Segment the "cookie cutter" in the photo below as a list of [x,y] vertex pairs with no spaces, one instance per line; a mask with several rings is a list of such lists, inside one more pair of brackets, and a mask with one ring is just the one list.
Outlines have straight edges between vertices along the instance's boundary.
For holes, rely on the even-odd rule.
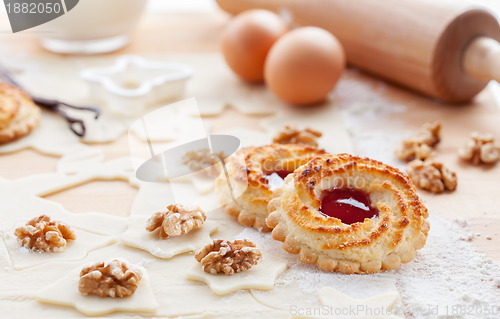
[[172,101],[183,96],[186,82],[194,73],[191,67],[180,63],[165,62],[159,61],[150,61],[138,56],[130,55],[125,55],[116,59],[113,65],[106,67],[91,68],[83,70],[80,75],[89,85],[91,96],[96,99],[106,103],[111,111],[118,114],[131,116],[140,114],[148,107],[154,106],[166,101]]

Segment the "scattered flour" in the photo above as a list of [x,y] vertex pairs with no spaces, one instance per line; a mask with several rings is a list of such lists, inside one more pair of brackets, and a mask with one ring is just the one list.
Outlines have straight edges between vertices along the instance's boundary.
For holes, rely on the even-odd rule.
[[461,239],[466,236],[460,226],[441,218],[431,217],[431,228],[426,246],[420,252],[414,261],[402,266],[396,273],[398,285],[405,307],[409,310],[413,310],[413,318],[500,318],[500,289],[495,283],[500,277],[500,266],[479,252],[474,245]]
[[360,81],[354,77],[358,71],[354,70],[348,70],[347,74],[339,83],[335,91],[336,98],[341,109],[344,123],[352,138],[358,155],[365,156],[382,161],[388,164],[401,167],[401,163],[396,160],[393,154],[396,147],[406,135],[410,136],[413,131],[397,128],[403,134],[388,134],[387,130],[375,130],[373,124],[378,119],[396,114],[402,114],[408,111],[407,106],[389,101],[382,96],[387,87],[383,82],[379,82],[375,85],[371,85],[365,82]]
[[270,233],[261,233],[249,228],[244,229],[236,238],[250,238],[262,249],[287,260],[290,268],[278,278],[275,289],[284,289],[288,287],[293,290],[287,298],[296,298],[296,303],[317,304],[319,288],[331,286],[350,296],[357,298],[365,298],[386,292],[388,288],[387,282],[395,279],[397,288],[401,296],[401,302],[397,307],[406,318],[477,318],[486,319],[500,318],[500,266],[480,253],[472,243],[460,239],[465,236],[462,227],[451,221],[438,217],[430,217],[431,228],[426,246],[419,251],[415,259],[396,270],[369,275],[346,275],[320,271],[317,267],[300,263],[295,255],[287,254],[281,247],[281,243],[272,239]]

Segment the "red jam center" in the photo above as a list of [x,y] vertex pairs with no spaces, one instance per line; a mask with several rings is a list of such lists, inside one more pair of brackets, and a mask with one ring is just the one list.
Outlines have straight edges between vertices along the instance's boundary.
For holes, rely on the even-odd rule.
[[284,184],[284,180],[290,173],[289,171],[281,170],[279,171],[272,172],[266,175],[266,177],[269,187],[272,191],[278,187]]
[[320,210],[323,215],[340,219],[345,224],[352,224],[358,222],[363,222],[365,218],[371,218],[378,215],[378,210],[372,207],[369,196],[364,192],[354,189],[347,188],[345,189],[334,189],[327,192],[323,198]]

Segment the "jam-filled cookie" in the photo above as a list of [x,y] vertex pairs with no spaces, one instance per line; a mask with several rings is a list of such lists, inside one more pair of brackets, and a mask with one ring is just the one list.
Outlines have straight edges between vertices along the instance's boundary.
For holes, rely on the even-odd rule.
[[381,270],[397,268],[402,263],[410,262],[415,256],[417,250],[424,247],[429,229],[428,213],[408,176],[397,169],[371,159],[357,157],[347,154],[318,156],[285,178],[285,183],[276,193],[276,197],[268,204],[269,214],[267,225],[273,229],[272,238],[284,242],[283,247],[288,252],[299,255],[300,262],[315,264],[321,269],[327,271],[336,271],[349,274],[358,273],[373,273]]
[[220,203],[225,205],[225,209],[228,214],[237,217],[239,223],[245,226],[250,226],[262,231],[271,231],[265,222],[268,215],[267,206],[269,202],[273,197],[274,190],[283,184],[283,179],[298,167],[306,163],[315,156],[326,154],[322,150],[298,144],[272,144],[264,146],[243,148],[226,160],[227,171],[223,170],[215,182],[216,190]]
[[6,83],[0,83],[0,144],[9,142],[29,134],[38,124],[40,117],[40,108],[33,102],[29,96],[19,89]]

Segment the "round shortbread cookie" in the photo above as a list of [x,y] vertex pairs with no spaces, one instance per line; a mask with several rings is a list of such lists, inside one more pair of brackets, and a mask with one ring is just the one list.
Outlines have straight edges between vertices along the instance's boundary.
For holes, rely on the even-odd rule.
[[[360,273],[370,273],[397,268],[402,263],[407,263],[415,257],[416,251],[424,247],[429,229],[428,212],[417,194],[416,190],[408,176],[397,169],[372,159],[358,157],[347,154],[325,155],[315,158],[297,169],[285,179],[285,184],[275,193],[276,197],[269,202],[267,224],[272,230],[272,238],[284,242],[283,247],[288,252],[299,255],[299,260],[304,263],[315,264],[322,270],[342,272],[347,274]],[[346,224],[338,218],[321,214],[322,196],[326,192],[347,187],[368,193],[373,206],[380,212],[376,217],[366,218],[361,222]]]
[[0,83],[0,131],[7,127],[11,123],[13,119],[17,114],[19,110],[20,106],[19,100],[11,97],[16,93],[14,91],[16,88],[4,83]]
[[0,144],[7,143],[29,134],[39,123],[41,113],[40,109],[25,92],[15,87],[5,83],[0,83]]

